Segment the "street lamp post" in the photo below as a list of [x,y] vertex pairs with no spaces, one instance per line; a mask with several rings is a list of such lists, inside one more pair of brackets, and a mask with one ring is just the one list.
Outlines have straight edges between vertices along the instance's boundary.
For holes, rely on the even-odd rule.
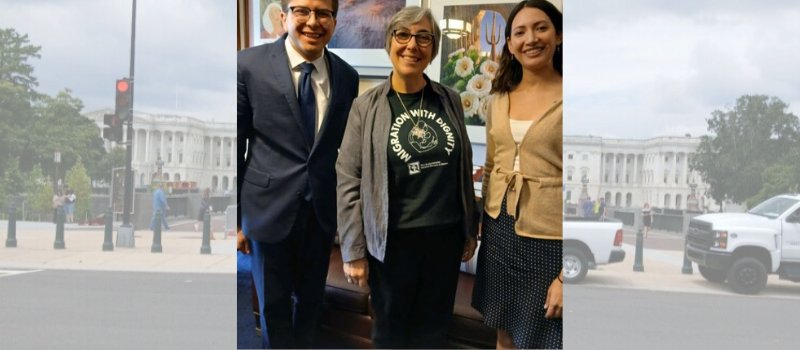
[[155,164],[156,164],[158,172],[158,177],[159,181],[163,180],[163,176],[162,172],[163,166],[165,163],[161,158],[160,155],[159,155]]
[[60,172],[61,156],[61,152],[55,150],[54,155],[54,163],[56,164],[56,168],[54,182],[55,190],[54,188],[54,193],[57,193],[60,186]]

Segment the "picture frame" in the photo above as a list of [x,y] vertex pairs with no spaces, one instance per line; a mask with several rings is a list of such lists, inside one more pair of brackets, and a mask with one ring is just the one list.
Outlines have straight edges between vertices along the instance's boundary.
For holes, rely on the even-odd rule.
[[285,33],[280,20],[281,4],[281,0],[248,0],[250,3],[250,46],[254,46],[275,41]]
[[[439,21],[442,32],[442,40],[440,52],[425,72],[432,79],[454,89],[459,93],[466,92],[469,80],[482,78],[484,83],[491,81],[491,76],[484,73],[482,65],[492,59],[491,48],[495,51],[494,62],[499,61],[499,55],[505,42],[504,34],[505,20],[513,7],[518,4],[519,0],[432,0],[429,5],[433,16]],[[488,99],[488,89],[484,89],[479,92],[473,92],[474,96],[470,96],[478,107],[471,111],[465,111],[468,135],[473,144],[486,145],[486,132],[483,120],[484,111],[480,111]],[[469,72],[463,71],[461,77],[454,77],[453,70],[454,62],[460,58],[470,59]],[[563,0],[548,0],[562,10]],[[485,36],[494,35],[493,44],[485,43]]]
[[[335,37],[329,45],[329,50],[342,58],[357,70],[361,78],[373,79],[384,78],[388,77],[392,67],[389,57],[382,44],[379,48],[338,48],[334,42]],[[393,2],[399,2],[404,3],[404,6],[422,6],[422,0],[356,0],[355,3],[360,4],[381,4],[385,6]],[[348,31],[348,8],[340,4],[340,10],[337,16],[337,31]],[[382,14],[382,18],[376,20],[382,23],[378,27],[378,32],[382,43],[384,37],[385,27],[392,15],[397,12],[393,11]],[[361,21],[363,17],[356,18]],[[402,7],[394,6],[398,8]]]

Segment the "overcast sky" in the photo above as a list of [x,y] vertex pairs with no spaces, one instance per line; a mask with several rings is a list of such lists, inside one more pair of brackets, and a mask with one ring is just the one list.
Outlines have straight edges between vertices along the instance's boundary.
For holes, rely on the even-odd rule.
[[654,0],[641,1],[623,0],[589,1],[567,0],[565,4],[565,134],[631,138],[643,138],[690,133],[695,136],[707,133],[706,119],[714,109],[729,110],[740,95],[747,94],[764,94],[776,96],[789,104],[789,111],[797,115],[800,109],[800,1],[748,1],[726,0],[680,1]]
[[[222,0],[137,0],[135,78],[136,82],[134,107],[137,111],[186,115],[208,120],[235,122],[235,55],[236,51],[235,2]],[[0,28],[13,28],[20,33],[29,35],[30,44],[41,46],[41,58],[32,60],[39,83],[38,91],[52,96],[67,87],[85,103],[84,112],[114,106],[114,88],[115,80],[129,75],[132,0],[0,0]]]

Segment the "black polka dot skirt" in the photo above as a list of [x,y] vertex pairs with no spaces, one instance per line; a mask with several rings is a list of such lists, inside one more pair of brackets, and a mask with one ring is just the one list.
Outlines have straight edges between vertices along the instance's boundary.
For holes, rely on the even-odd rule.
[[538,239],[519,236],[515,234],[514,219],[506,213],[506,203],[504,198],[500,215],[495,220],[485,214],[483,224],[481,246],[479,252],[475,286],[473,291],[472,306],[483,314],[484,322],[492,328],[504,330],[510,334],[516,347],[522,349],[560,349],[562,345],[562,319],[546,319],[544,307],[549,286],[559,274],[562,266],[562,241]]

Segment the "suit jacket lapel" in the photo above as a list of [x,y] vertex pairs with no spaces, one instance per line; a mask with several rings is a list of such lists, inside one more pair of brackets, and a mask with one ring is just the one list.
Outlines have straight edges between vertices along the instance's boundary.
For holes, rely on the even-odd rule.
[[[275,73],[276,77],[267,77],[267,79],[274,79],[279,84],[280,90],[283,94],[286,101],[292,111],[292,115],[301,134],[304,135],[304,128],[297,96],[291,74],[291,70],[287,70],[289,60],[286,51],[285,43],[286,34],[282,38],[274,42],[275,48],[272,52],[269,58],[269,63],[271,66],[271,71]],[[309,142],[305,142],[307,146]]]

